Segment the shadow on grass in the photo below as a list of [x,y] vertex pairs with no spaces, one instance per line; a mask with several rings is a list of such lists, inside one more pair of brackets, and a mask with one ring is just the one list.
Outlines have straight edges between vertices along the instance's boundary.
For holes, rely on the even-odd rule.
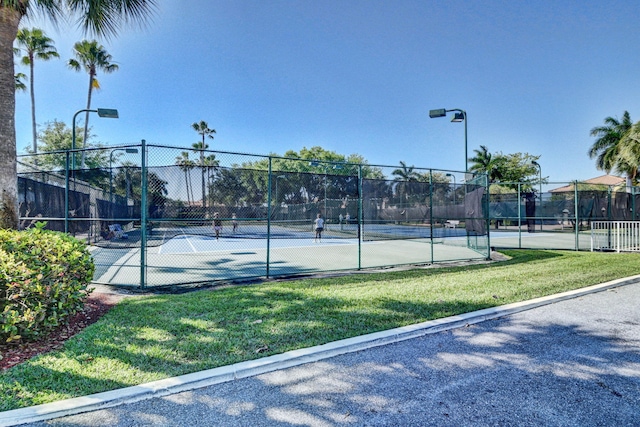
[[[457,271],[479,270],[559,257],[562,253],[543,251],[517,251],[513,259],[501,263],[362,275],[353,275],[336,278],[237,287],[178,295],[160,295],[123,301],[100,321],[67,342],[63,350],[53,355],[50,367],[41,367],[36,359],[8,370],[0,375],[0,389],[7,398],[0,409],[5,410],[33,404],[32,394],[42,392],[55,396],[84,395],[129,385],[126,377],[136,377],[141,382],[217,367],[356,336],[499,305],[500,301],[488,298],[471,301],[454,297],[436,301],[407,301],[385,294],[359,300],[333,292],[315,294],[309,288],[334,284],[338,288],[383,280],[388,281],[428,275],[442,275]],[[110,380],[93,378],[77,374],[65,375],[65,364],[83,360],[87,370],[104,370],[105,377],[113,376]],[[60,375],[43,374],[42,369],[61,372]]]
[[[621,324],[614,318],[598,314],[591,319],[565,321],[553,316],[515,316],[350,354],[267,374],[170,396],[156,400],[125,405],[64,419],[70,425],[80,425],[97,420],[108,420],[111,425],[147,424],[150,420],[163,425],[179,425],[197,413],[199,424],[232,426],[261,425],[415,425],[418,419],[420,425],[513,425],[524,423],[532,426],[637,425],[640,354],[640,342],[632,330],[620,331]],[[630,320],[638,327],[638,316]]]

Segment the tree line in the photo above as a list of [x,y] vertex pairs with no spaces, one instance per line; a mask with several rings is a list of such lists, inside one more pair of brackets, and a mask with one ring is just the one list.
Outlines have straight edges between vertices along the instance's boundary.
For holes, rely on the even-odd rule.
[[[157,0],[106,0],[102,1],[84,0],[34,0],[30,1],[1,1],[0,6],[0,81],[0,186],[2,190],[0,196],[0,228],[18,228],[17,159],[15,121],[15,96],[16,88],[24,87],[23,76],[15,74],[13,45],[17,38],[21,22],[31,16],[40,15],[54,22],[74,18],[84,33],[102,37],[115,36],[125,26],[145,24],[156,9]],[[90,50],[105,51],[97,42],[79,42],[83,45],[78,47],[77,64],[90,72],[98,69],[100,63],[87,64],[81,55],[85,46]],[[51,48],[51,43],[44,34],[42,38],[36,31],[33,37],[45,42],[42,51],[51,58],[56,56]],[[38,55],[34,53],[29,61],[32,65]],[[95,81],[90,79],[90,94],[95,85]],[[32,104],[32,122],[35,121],[35,109]],[[112,61],[108,55],[104,55],[101,60]],[[84,121],[88,133],[88,120]],[[69,62],[70,66],[74,67],[75,63]]]
[[[34,84],[34,64],[36,60],[48,60],[59,57],[52,40],[38,28],[20,29],[21,22],[30,16],[39,14],[55,22],[74,16],[85,34],[100,37],[115,36],[127,24],[145,24],[153,14],[158,0],[40,0],[36,1],[3,1],[0,5],[0,103],[0,185],[0,228],[16,228],[18,224],[15,112],[15,90],[26,90],[25,78],[29,78],[29,91],[31,99],[33,138],[31,149],[34,153],[38,150],[37,141]],[[589,134],[596,139],[587,154],[596,160],[596,167],[609,173],[613,171],[626,175],[633,184],[637,183],[640,164],[640,122],[633,123],[627,110],[621,120],[611,117],[606,118],[603,126],[594,127]],[[505,154],[499,153],[490,153],[486,146],[481,146],[472,159],[471,172],[487,173],[491,181],[507,188],[515,182],[535,182],[536,166],[539,157],[526,153]],[[74,57],[67,62],[73,70],[85,70],[89,75],[87,106],[89,110],[93,90],[98,87],[97,72],[113,73],[118,68],[104,47],[96,40],[84,40],[74,45]],[[207,203],[206,184],[216,166],[215,158],[206,158],[206,139],[216,132],[206,126],[201,131],[202,141],[197,149],[199,162],[202,168],[201,185],[203,189],[200,198]],[[401,167],[394,173],[395,187],[398,192],[402,192],[404,183],[421,180],[412,171],[412,167],[401,162]],[[82,147],[87,147],[90,129],[87,114],[79,141]],[[20,57],[21,63],[29,67],[29,77],[22,73],[15,73],[14,58],[16,54]],[[104,161],[83,156],[81,166],[91,166],[92,161]],[[54,122],[51,128],[44,131],[59,132],[60,123]],[[185,167],[190,167],[188,153],[179,163]],[[190,194],[191,201],[197,196]],[[376,171],[367,169],[369,174]],[[17,48],[12,47],[17,40]]]

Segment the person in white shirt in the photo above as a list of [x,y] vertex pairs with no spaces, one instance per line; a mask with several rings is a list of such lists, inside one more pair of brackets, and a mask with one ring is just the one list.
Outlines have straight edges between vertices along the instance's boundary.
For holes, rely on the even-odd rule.
[[324,221],[319,212],[314,222],[315,226],[315,237],[314,242],[321,241],[321,234],[324,228]]

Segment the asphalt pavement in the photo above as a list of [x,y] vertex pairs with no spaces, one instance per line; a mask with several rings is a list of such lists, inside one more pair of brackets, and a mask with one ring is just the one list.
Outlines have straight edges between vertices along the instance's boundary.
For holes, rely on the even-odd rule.
[[154,397],[141,400],[123,398],[112,407],[24,425],[35,426],[252,426],[562,426],[640,426],[640,281],[636,278],[571,294],[550,297],[541,304],[523,305],[517,311],[509,307],[492,315],[452,319],[450,329],[441,323],[426,335],[411,337],[396,333],[397,342],[377,346],[289,367],[285,363],[263,374],[245,375],[196,389]]

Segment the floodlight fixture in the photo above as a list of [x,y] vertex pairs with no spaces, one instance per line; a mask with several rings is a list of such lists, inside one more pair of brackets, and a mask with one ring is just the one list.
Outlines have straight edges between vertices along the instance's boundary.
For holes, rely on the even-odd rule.
[[[97,113],[99,117],[104,118],[119,118],[117,109],[96,108],[96,110],[88,109],[83,109],[79,110],[73,115],[72,122],[72,141],[71,150],[73,151],[72,156],[72,170],[75,170],[75,156],[76,130],[76,124],[75,126],[77,116],[81,113],[86,112],[86,113],[93,112]],[[84,162],[84,155],[83,160]],[[81,166],[84,167],[84,165]]]
[[429,114],[430,118],[444,117],[446,114],[447,110],[445,109],[433,109],[435,110],[430,110]]
[[456,123],[460,122],[464,122],[465,128],[465,172],[469,171],[468,170],[468,154],[467,131],[467,115],[465,110],[459,109],[433,109],[435,110],[430,110],[429,114],[430,118],[445,117],[447,112],[455,112],[455,114],[451,121]]
[[451,121],[456,123],[463,122],[465,119],[464,114],[460,112],[456,112],[454,116]]
[[96,111],[99,117],[106,118],[119,118],[118,111],[117,109],[112,109],[98,108]]

